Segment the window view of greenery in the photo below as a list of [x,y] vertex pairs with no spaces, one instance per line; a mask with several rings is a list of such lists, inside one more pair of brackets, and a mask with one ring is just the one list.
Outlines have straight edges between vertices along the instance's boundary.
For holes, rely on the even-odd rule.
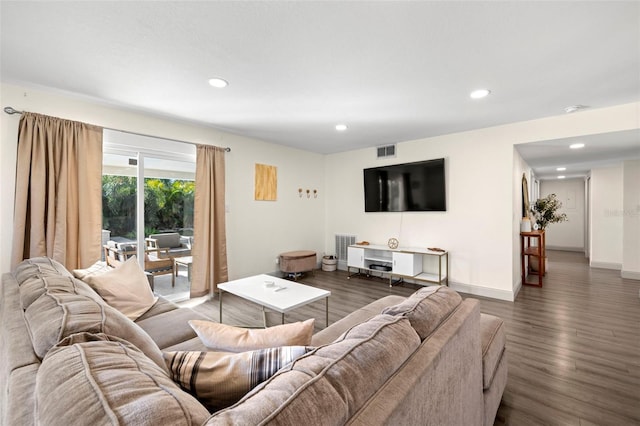
[[[170,231],[176,231],[183,235],[193,235],[193,214],[195,182],[187,180],[146,178],[144,188],[145,213],[144,211],[145,235]],[[136,178],[128,176],[103,175],[102,181],[103,211],[103,229],[109,230],[111,237],[123,237],[129,239],[136,239]]]

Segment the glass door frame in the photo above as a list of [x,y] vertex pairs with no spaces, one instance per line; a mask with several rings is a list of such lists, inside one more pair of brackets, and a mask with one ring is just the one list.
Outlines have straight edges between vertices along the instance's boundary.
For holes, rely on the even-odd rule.
[[[144,201],[145,177],[145,158],[153,158],[193,163],[195,168],[196,159],[194,155],[146,149],[128,147],[123,145],[110,144],[103,146],[103,153],[126,156],[130,158],[136,157],[136,243],[137,249],[136,253],[138,262],[143,270],[144,267],[146,243],[144,214],[145,210]],[[164,140],[159,138],[160,141]]]

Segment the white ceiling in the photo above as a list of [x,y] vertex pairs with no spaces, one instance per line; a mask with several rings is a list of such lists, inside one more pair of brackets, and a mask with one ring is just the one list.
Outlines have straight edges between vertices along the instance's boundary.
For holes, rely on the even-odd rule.
[[[429,2],[253,2],[185,1],[37,2],[1,1],[1,78],[3,82],[53,89],[89,97],[123,107],[201,123],[234,133],[320,153],[333,153],[562,114],[565,107],[577,104],[598,108],[640,101],[640,2],[433,1]],[[469,91],[485,87],[493,93],[482,101],[469,99]],[[206,84],[210,77],[222,77],[231,83],[224,89],[215,89]],[[345,133],[336,132],[334,126],[342,122],[350,127]],[[640,143],[635,132],[630,151]],[[622,143],[612,135],[606,143]]]
[[[516,145],[516,149],[532,168],[539,179],[555,179],[562,174],[567,179],[587,176],[589,171],[594,168],[610,166],[625,160],[640,159],[640,129],[626,131],[614,132],[580,137],[559,139]],[[584,148],[578,149],[572,149],[568,146],[578,143],[585,144]],[[557,171],[558,167],[565,167],[566,171]]]

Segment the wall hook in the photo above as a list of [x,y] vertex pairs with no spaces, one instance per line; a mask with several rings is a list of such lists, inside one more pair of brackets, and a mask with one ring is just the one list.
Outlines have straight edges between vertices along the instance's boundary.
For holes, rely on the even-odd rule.
[[307,196],[307,198],[310,198],[310,190],[308,189],[306,190]]
[[303,189],[301,188],[298,189],[300,199],[302,197]]
[[313,191],[314,197],[315,198],[317,198],[318,192],[315,188]]

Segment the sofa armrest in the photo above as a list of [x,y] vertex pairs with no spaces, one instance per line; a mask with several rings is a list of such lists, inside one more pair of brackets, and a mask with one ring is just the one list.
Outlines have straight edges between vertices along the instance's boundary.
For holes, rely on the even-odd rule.
[[399,424],[412,425],[416,424],[443,425],[483,425],[484,409],[482,386],[482,370],[480,332],[480,316],[479,301],[474,299],[465,299],[450,316],[446,318],[405,363],[390,380],[377,390],[376,394],[356,413],[349,420],[350,426],[362,426],[376,424],[395,425]]

